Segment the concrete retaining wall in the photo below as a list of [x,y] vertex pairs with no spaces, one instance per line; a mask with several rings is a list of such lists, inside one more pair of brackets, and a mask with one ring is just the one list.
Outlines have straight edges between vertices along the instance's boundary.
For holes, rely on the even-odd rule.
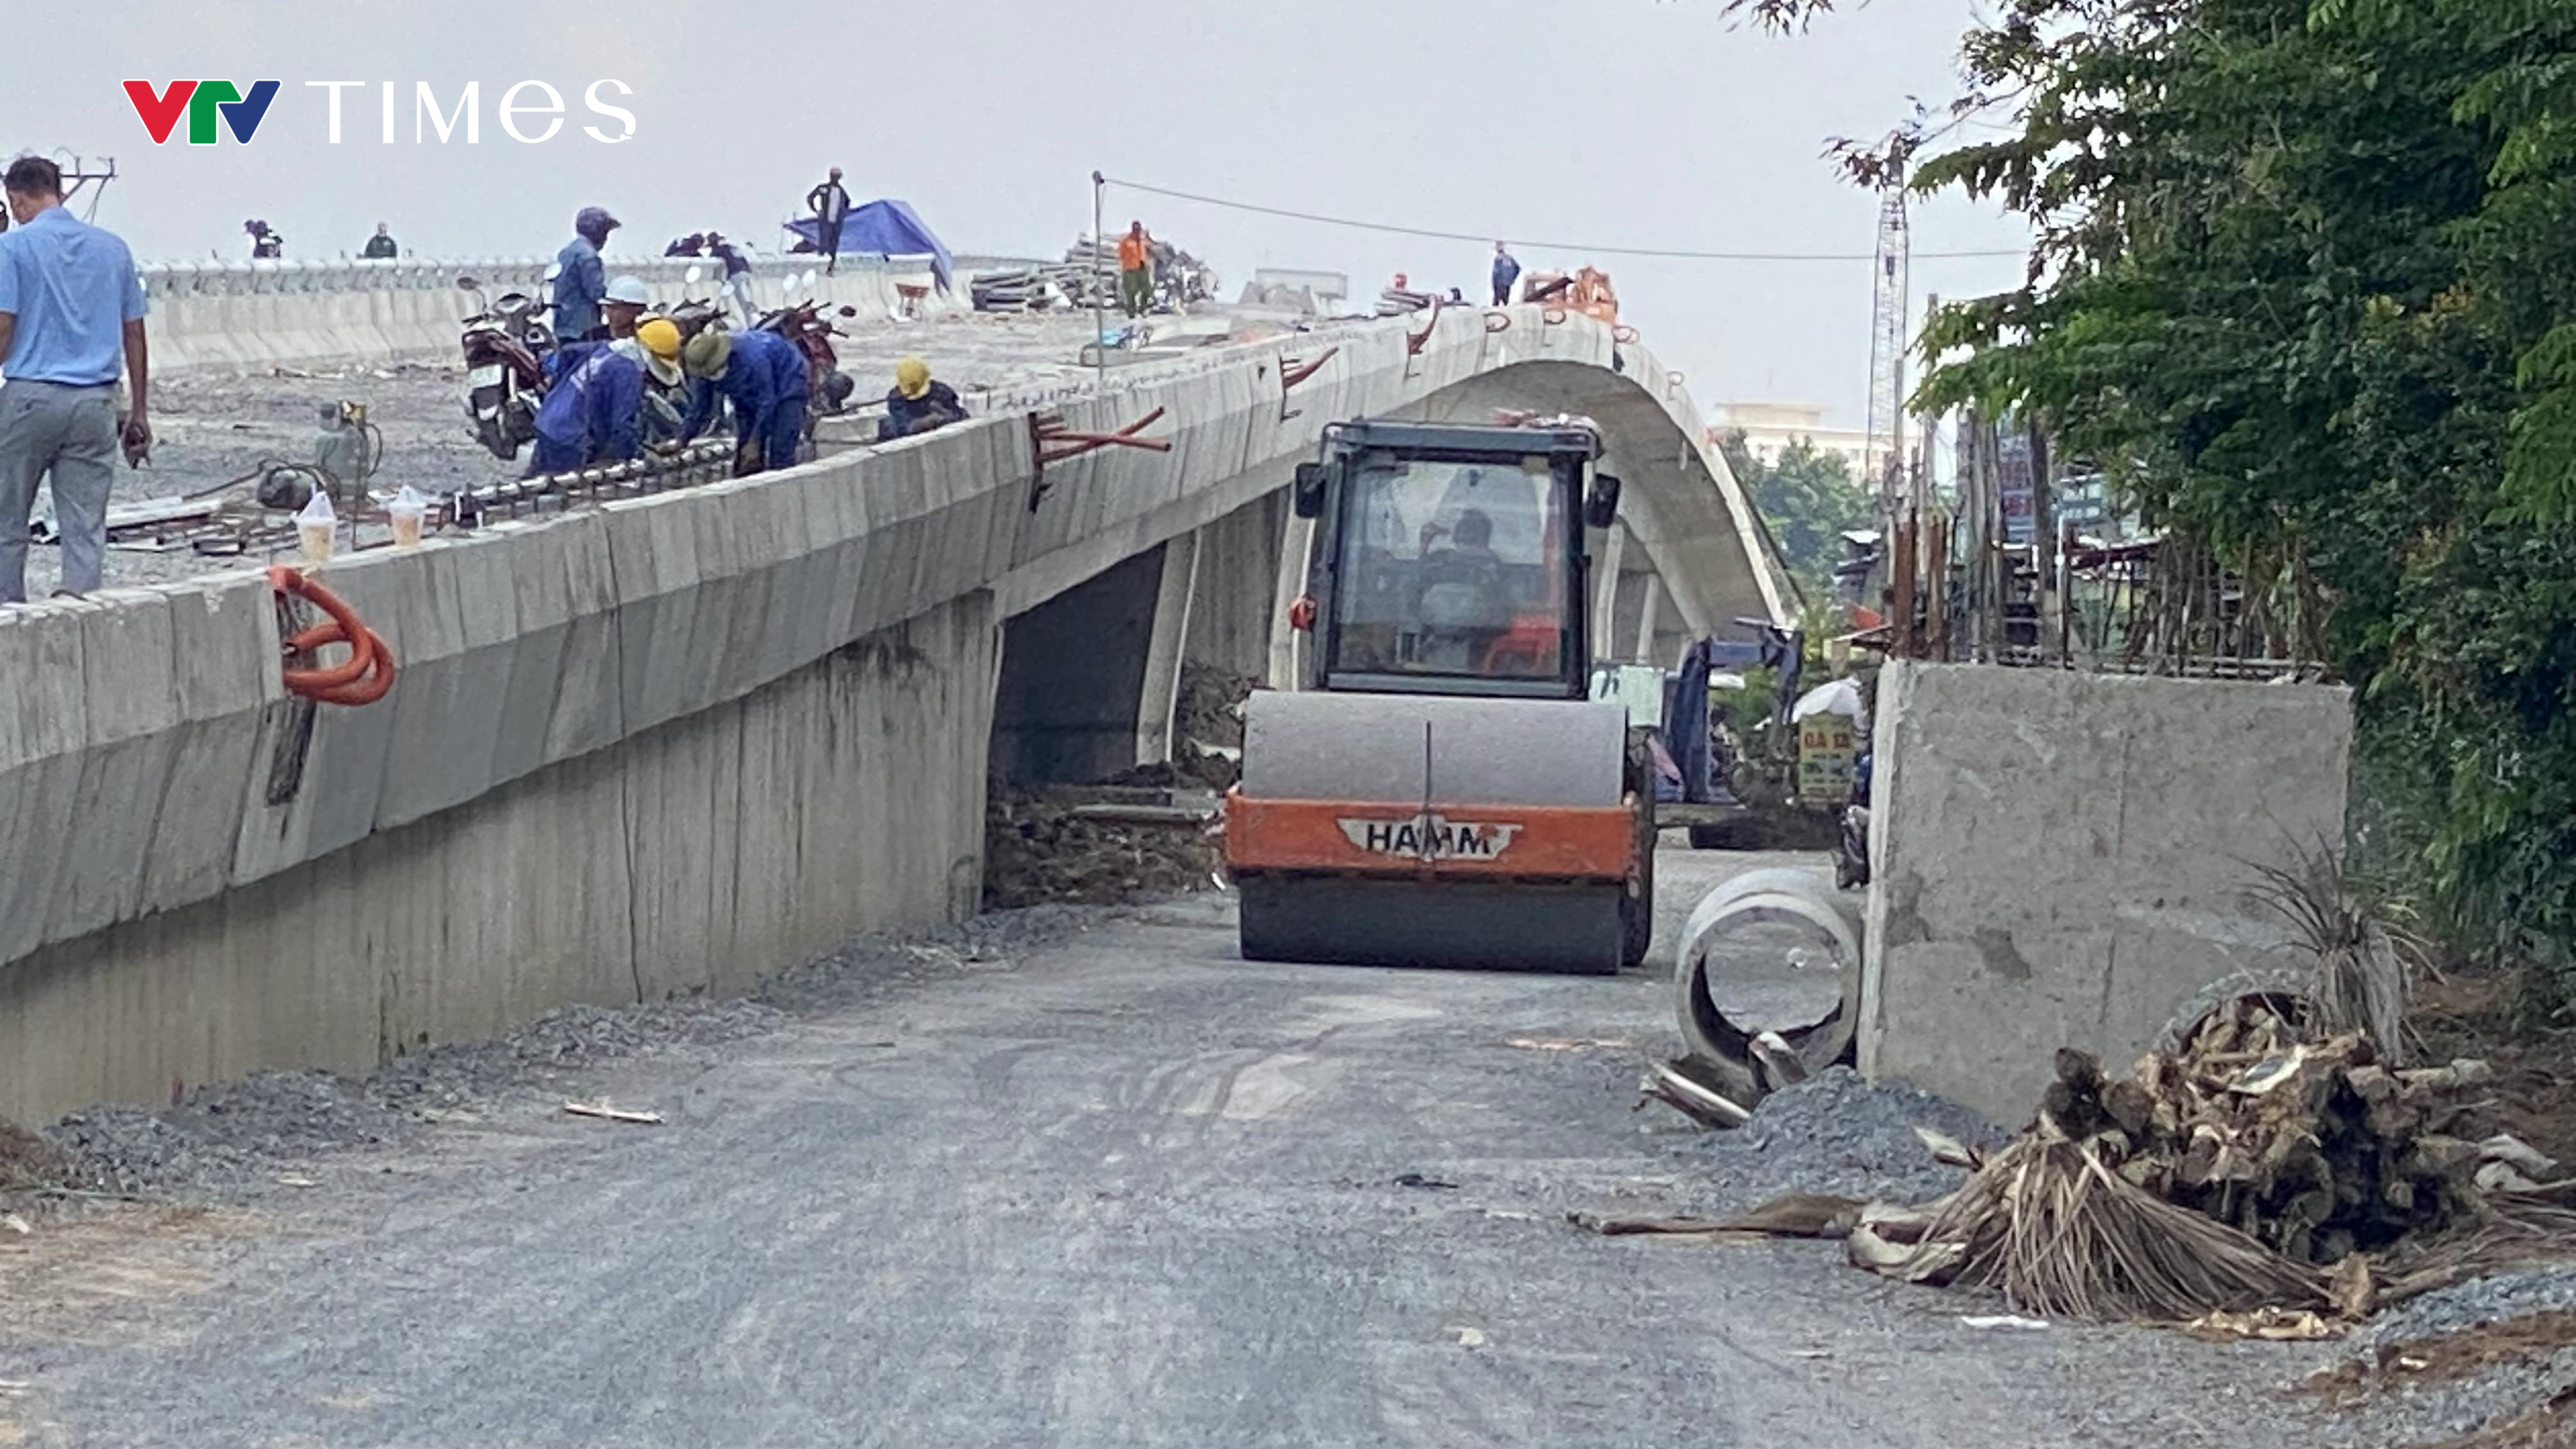
[[[552,258],[406,258],[392,260],[172,262],[146,264],[141,271],[151,310],[147,323],[155,368],[256,367],[336,360],[455,355],[462,320],[477,310],[474,296],[455,285],[460,275],[479,279],[486,299],[514,290],[550,298],[545,272]],[[882,316],[899,301],[893,283],[927,275],[898,261],[891,272],[883,258],[850,257],[800,295]],[[642,277],[659,303],[677,303],[684,294],[722,299],[722,264],[708,259],[629,257],[610,250],[608,274]],[[754,302],[763,309],[783,304],[782,279],[821,265],[821,260],[764,257],[753,271]],[[933,295],[926,304],[933,310],[959,310],[963,300]],[[960,288],[966,271],[995,259],[956,258]],[[706,274],[694,288],[683,281],[691,264]]]
[[2213,983],[2244,972],[2249,984],[2297,967],[2284,921],[2253,896],[2254,862],[2293,865],[2320,842],[2341,843],[2351,734],[2349,692],[2340,688],[2124,677],[2043,670],[1892,662],[1881,677],[1874,737],[1872,869],[1858,1051],[1861,1070],[1950,1096],[2009,1124],[2027,1119],[2050,1075],[2052,1050],[2070,1044],[2124,1068]]
[[[629,1003],[709,988],[737,988],[869,929],[962,916],[973,911],[980,881],[984,760],[995,634],[989,594],[973,593],[836,651],[753,693],[536,772],[479,798],[212,898],[45,949],[0,971],[0,1114],[38,1122],[97,1100],[154,1101],[183,1086],[289,1063],[359,1071],[427,1043],[486,1037],[564,1002]],[[117,833],[114,819],[78,819],[71,838]]]
[[[1649,409],[1662,441],[1631,430],[1628,447],[1699,452],[1696,412],[1645,351],[1580,318],[1553,325],[1524,307],[1498,332],[1479,313],[1450,312],[1412,349],[1404,322],[1202,352],[1117,372],[1119,390],[1062,403],[1068,428],[1106,433],[1162,407],[1167,453],[1113,448],[1036,469],[1022,417],[991,418],[745,482],[703,486],[333,561],[319,572],[392,645],[403,675],[381,704],[306,713],[281,692],[269,586],[256,572],[0,612],[0,818],[22,845],[0,858],[0,1115],[40,1119],[87,1098],[158,1099],[169,1077],[364,1057],[366,1007],[302,1008],[264,993],[315,994],[334,957],[290,952],[275,979],[237,954],[361,930],[333,882],[377,896],[389,872],[435,868],[466,883],[437,895],[404,883],[383,970],[411,976],[432,941],[471,956],[438,968],[484,1005],[441,1007],[383,1038],[479,1032],[547,1004],[596,994],[615,970],[524,948],[528,940],[642,940],[670,961],[640,963],[645,994],[696,981],[704,960],[769,971],[851,924],[827,911],[807,937],[779,917],[745,934],[696,914],[662,919],[660,887],[625,898],[556,863],[601,839],[597,822],[552,837],[508,812],[558,791],[614,793],[633,818],[721,853],[736,749],[782,751],[776,773],[793,778],[799,751],[831,745],[789,732],[753,740],[706,722],[859,641],[989,592],[988,617],[1004,619],[1276,492],[1332,419],[1440,409],[1505,373],[1533,377],[1532,405],[1581,401],[1581,379]],[[461,862],[476,821],[506,820],[537,916],[493,931],[440,901],[478,901],[486,885]],[[959,747],[977,784],[944,798],[979,803],[986,715],[944,705],[933,734],[905,735],[888,767],[948,783],[961,777],[918,751]],[[1635,507],[1719,537],[1729,505],[1705,478],[1644,488],[1630,476]],[[715,753],[683,789],[644,771],[639,738],[666,729]],[[928,654],[934,676],[992,682],[990,644],[961,625]],[[882,845],[920,828],[911,813],[886,809],[852,823]],[[1689,590],[1699,612],[1760,609],[1762,596]],[[1281,405],[1285,358],[1335,353]],[[101,1064],[56,1044],[103,1040],[102,1012],[123,1044]],[[743,889],[728,874],[741,850],[705,860],[714,890]],[[225,985],[174,988],[221,952]],[[919,920],[923,899],[907,892],[886,911]],[[228,929],[271,945],[222,946]]]

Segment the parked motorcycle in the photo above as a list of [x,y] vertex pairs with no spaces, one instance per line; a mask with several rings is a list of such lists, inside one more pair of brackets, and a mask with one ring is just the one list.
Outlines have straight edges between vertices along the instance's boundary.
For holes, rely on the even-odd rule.
[[[831,337],[844,335],[823,312],[822,305],[810,298],[802,303],[791,303],[760,317],[755,330],[774,332],[793,342],[807,361],[809,377],[809,416],[841,413],[855,389],[855,381],[839,369]],[[810,270],[784,279],[782,292],[789,296],[812,287],[817,275]],[[856,317],[856,308],[844,305],[837,310],[840,318]]]
[[456,284],[475,298],[478,311],[464,321],[461,345],[467,376],[467,407],[479,442],[497,457],[509,461],[535,436],[534,418],[545,391],[544,358],[556,348],[556,339],[545,318],[547,304],[523,292],[506,292],[486,304],[478,279],[460,275]]
[[1839,838],[1835,855],[1836,887],[1847,890],[1870,883],[1868,839],[1871,757],[1865,751],[1858,761],[1848,802],[1841,813]]
[[728,312],[713,298],[684,295],[694,291],[706,278],[705,269],[693,264],[685,270],[683,277],[684,299],[661,314],[677,326],[684,340],[693,337],[711,324],[720,328],[727,325]]

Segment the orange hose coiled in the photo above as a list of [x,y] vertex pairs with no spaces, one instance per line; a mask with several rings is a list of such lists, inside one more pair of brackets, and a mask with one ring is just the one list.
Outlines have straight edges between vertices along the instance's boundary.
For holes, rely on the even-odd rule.
[[381,638],[363,624],[345,601],[293,569],[278,564],[268,569],[269,581],[279,594],[304,598],[327,616],[325,620],[296,633],[284,642],[288,656],[315,651],[333,643],[350,646],[350,658],[337,665],[307,668],[283,667],[281,680],[289,691],[318,702],[358,706],[382,700],[394,682],[397,667],[391,651]]

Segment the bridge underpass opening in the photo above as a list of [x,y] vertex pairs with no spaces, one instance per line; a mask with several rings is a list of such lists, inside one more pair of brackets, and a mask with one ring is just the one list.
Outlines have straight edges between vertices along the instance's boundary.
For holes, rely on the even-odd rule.
[[1176,737],[1175,714],[1186,678],[1204,671],[1217,688],[1232,691],[1264,681],[1288,512],[1285,493],[1271,492],[1195,530],[1175,536],[1019,613],[1005,623],[990,753],[994,785],[1013,790],[1096,783],[1142,765],[1166,763],[1184,742]]
[[1189,551],[1167,544],[1131,558],[1006,622],[989,753],[996,784],[1023,789],[1100,781],[1137,765],[1139,723],[1159,600],[1170,560]]

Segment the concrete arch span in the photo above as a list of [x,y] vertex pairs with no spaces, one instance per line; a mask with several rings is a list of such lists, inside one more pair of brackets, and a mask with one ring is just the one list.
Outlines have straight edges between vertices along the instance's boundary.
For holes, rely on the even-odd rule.
[[[1621,524],[1605,546],[1614,550],[1633,590],[1638,573],[1652,576],[1677,616],[1662,633],[1697,635],[1724,632],[1740,616],[1792,623],[1799,612],[1800,598],[1778,560],[1755,508],[1707,435],[1687,394],[1640,349],[1622,348],[1615,367],[1550,360],[1521,362],[1478,375],[1426,400],[1420,415],[1437,420],[1487,420],[1497,409],[1520,408],[1584,415],[1599,423],[1606,446],[1604,467],[1623,479]],[[1638,651],[1615,644],[1603,655],[1636,659]],[[1632,355],[1644,365],[1638,372],[1626,366]]]
[[[1189,490],[1168,504],[1034,558],[1005,577],[996,593],[1007,627],[993,758],[997,776],[1015,783],[1074,783],[1167,757],[1181,670],[1191,663],[1277,682],[1294,676],[1298,640],[1285,625],[1287,606],[1302,589],[1311,527],[1288,517],[1283,493],[1302,448]],[[1603,466],[1624,480],[1620,522],[1595,540],[1594,658],[1669,667],[1693,638],[1735,632],[1738,618],[1793,622],[1801,602],[1752,503],[1713,445],[1683,384],[1638,343],[1622,343],[1589,319],[1550,325],[1532,308],[1487,317],[1535,326],[1538,347],[1497,329],[1476,352],[1480,366],[1395,406],[1317,413],[1316,423],[1370,415],[1441,421],[1491,421],[1498,411],[1581,414],[1600,426],[1607,446]]]

